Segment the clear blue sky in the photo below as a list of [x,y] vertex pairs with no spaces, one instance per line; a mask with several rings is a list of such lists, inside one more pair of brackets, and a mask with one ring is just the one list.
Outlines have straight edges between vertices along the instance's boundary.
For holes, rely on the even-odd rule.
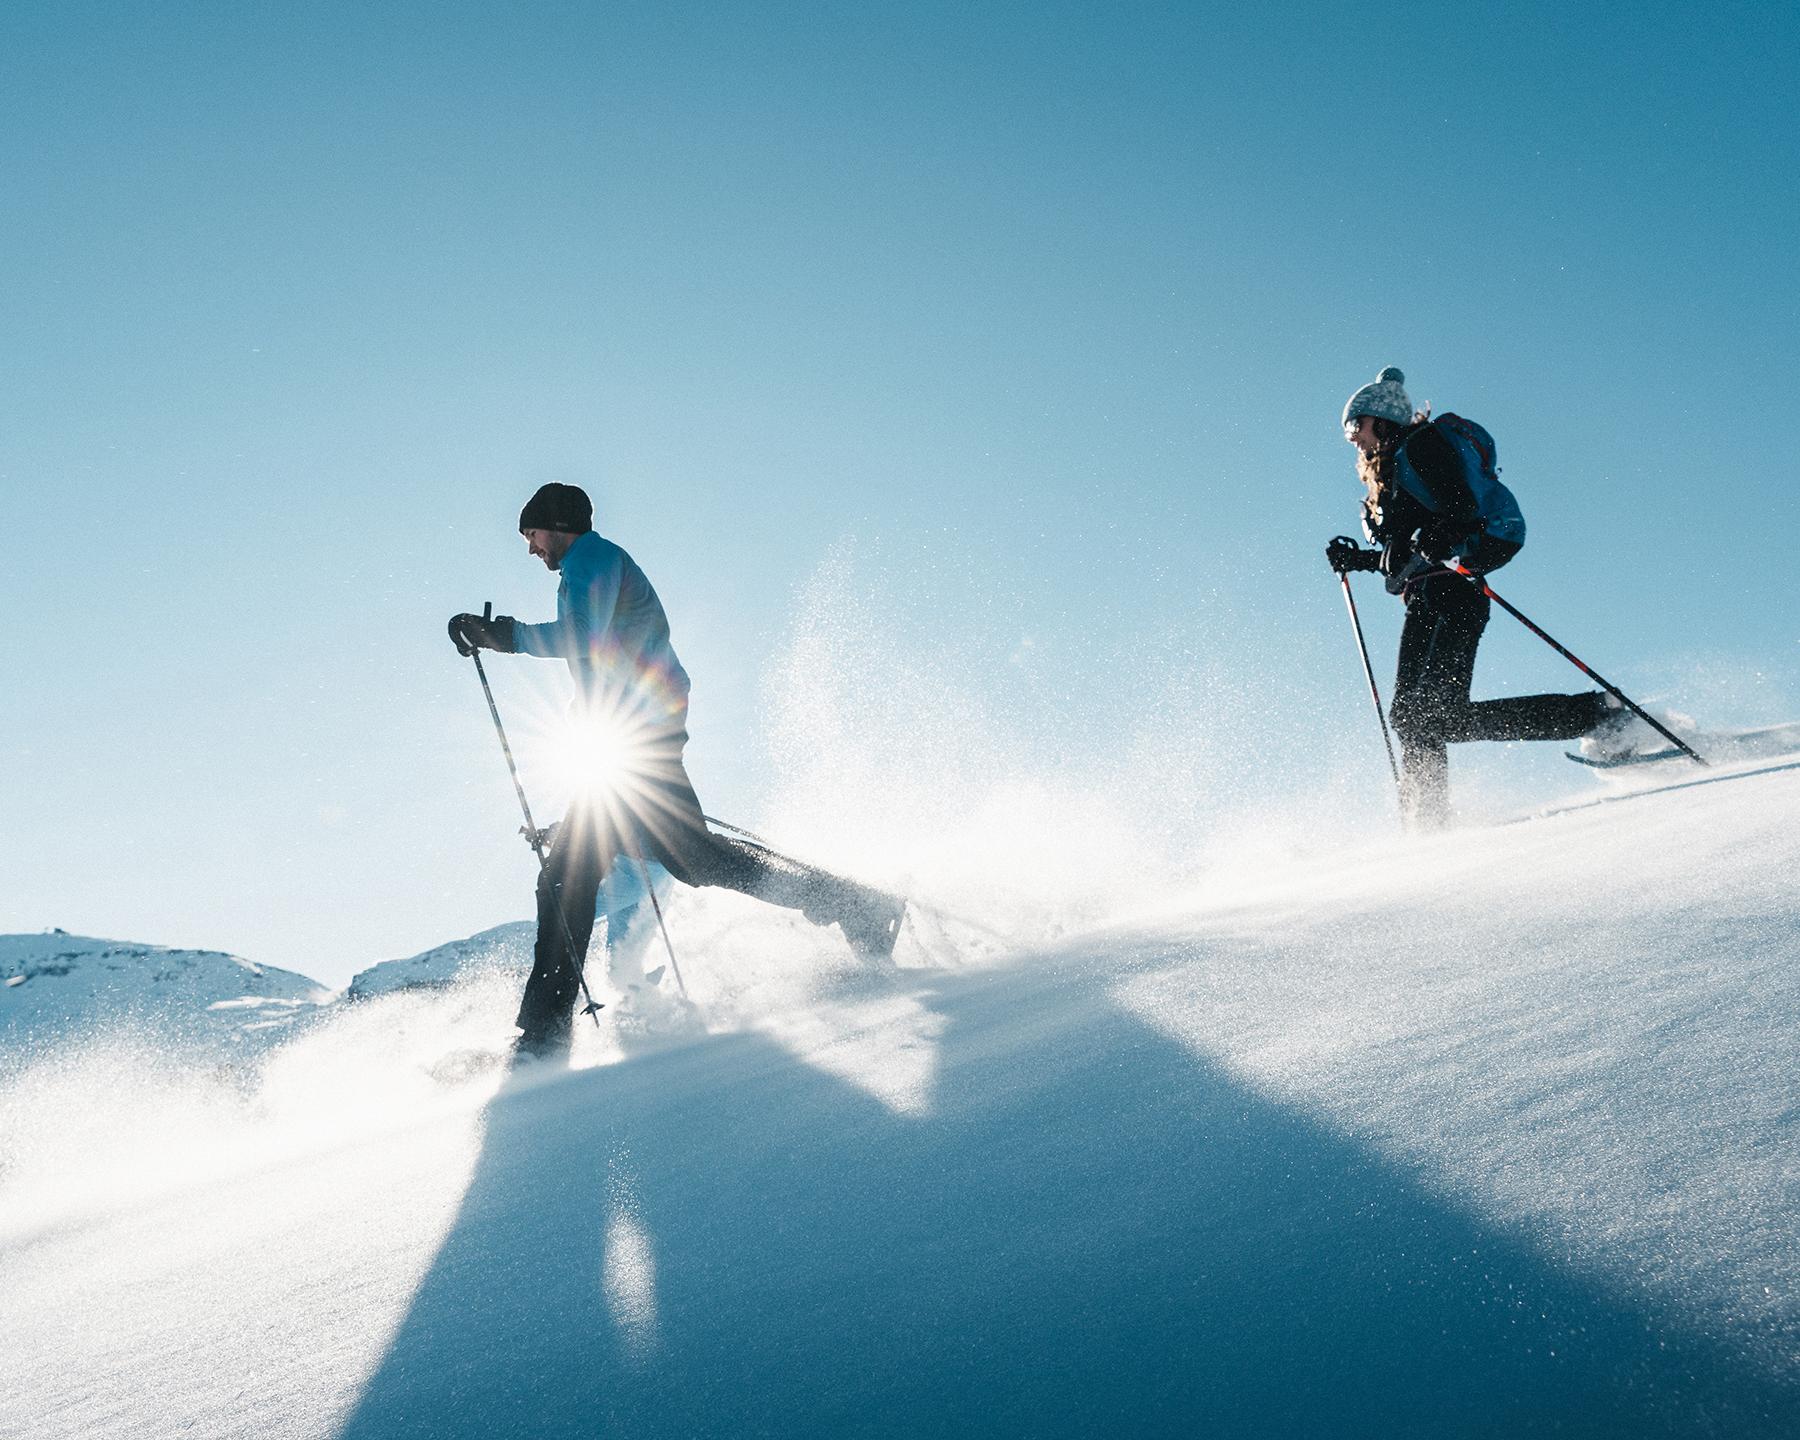
[[[1145,784],[1162,788],[1155,737],[1229,736],[1240,787],[1390,818],[1378,745],[1321,543],[1353,523],[1356,493],[1338,410],[1384,364],[1403,366],[1414,398],[1486,423],[1533,532],[1498,587],[1619,681],[1723,723],[1789,718],[1800,700],[1794,583],[1796,379],[1800,15],[1791,5],[1396,7],[1147,5],[102,5],[19,1],[0,12],[0,114],[7,154],[0,304],[0,589],[9,619],[0,707],[0,930],[65,929],[233,951],[337,982],[361,966],[528,913],[531,870],[475,679],[442,636],[445,617],[464,607],[547,617],[555,586],[514,533],[518,505],[544,479],[580,482],[661,591],[695,687],[691,768],[710,810],[756,824],[805,753],[804,697],[775,694],[830,585],[855,608],[842,684],[931,690],[868,696],[884,727],[969,728],[972,753],[1077,769],[1129,744]],[[1477,673],[1477,693],[1568,687],[1575,674],[1497,617]],[[1553,746],[1458,754],[1459,774],[1563,783]],[[496,659],[502,702],[521,717],[555,701],[553,667]],[[1364,607],[1384,682],[1399,617],[1372,586]]]

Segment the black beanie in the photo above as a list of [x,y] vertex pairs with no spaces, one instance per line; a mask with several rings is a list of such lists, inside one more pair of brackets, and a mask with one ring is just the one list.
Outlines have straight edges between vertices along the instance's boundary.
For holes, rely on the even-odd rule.
[[592,528],[592,504],[586,493],[579,487],[550,482],[539,488],[523,508],[519,520],[519,532],[539,529],[582,535]]

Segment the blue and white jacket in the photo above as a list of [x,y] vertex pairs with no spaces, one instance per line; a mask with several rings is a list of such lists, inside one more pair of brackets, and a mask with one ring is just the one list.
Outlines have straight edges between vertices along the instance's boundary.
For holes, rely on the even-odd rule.
[[540,624],[514,623],[514,642],[518,652],[566,661],[589,713],[659,725],[685,721],[690,682],[672,647],[667,619],[657,594],[640,568],[622,548],[590,530],[572,544],[561,562],[556,621]]

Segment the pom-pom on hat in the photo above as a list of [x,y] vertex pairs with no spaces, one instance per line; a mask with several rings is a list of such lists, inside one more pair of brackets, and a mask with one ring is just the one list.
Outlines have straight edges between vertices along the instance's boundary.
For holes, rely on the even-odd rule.
[[1368,415],[1389,420],[1402,425],[1410,424],[1414,415],[1414,408],[1404,388],[1404,373],[1396,367],[1387,367],[1382,370],[1374,382],[1356,391],[1345,406],[1342,423],[1347,427],[1357,416]]
[[519,519],[520,533],[535,529],[563,532],[577,535],[585,533],[592,528],[592,504],[586,493],[577,486],[549,482],[539,488],[522,509]]

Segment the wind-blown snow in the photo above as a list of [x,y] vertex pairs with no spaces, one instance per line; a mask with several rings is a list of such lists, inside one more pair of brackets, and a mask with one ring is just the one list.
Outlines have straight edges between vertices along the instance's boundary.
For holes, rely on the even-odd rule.
[[94,1043],[14,1070],[0,1105],[0,1325],[11,1339],[0,1432],[48,1436],[1207,1434],[1243,1435],[1790,1434],[1800,1432],[1800,1160],[1793,1050],[1800,1009],[1799,770],[1766,772],[1512,826],[1342,847],[1272,831],[1155,905],[1008,956],[978,931],[921,923],[887,979],[860,972],[835,938],[731,895],[680,893],[668,916],[707,1035],[659,1042],[654,1026],[585,1027],[570,1074],[446,1065],[503,1037],[517,978],[497,969],[336,1009],[264,1058],[248,1080],[157,1071],[156,1058]]

